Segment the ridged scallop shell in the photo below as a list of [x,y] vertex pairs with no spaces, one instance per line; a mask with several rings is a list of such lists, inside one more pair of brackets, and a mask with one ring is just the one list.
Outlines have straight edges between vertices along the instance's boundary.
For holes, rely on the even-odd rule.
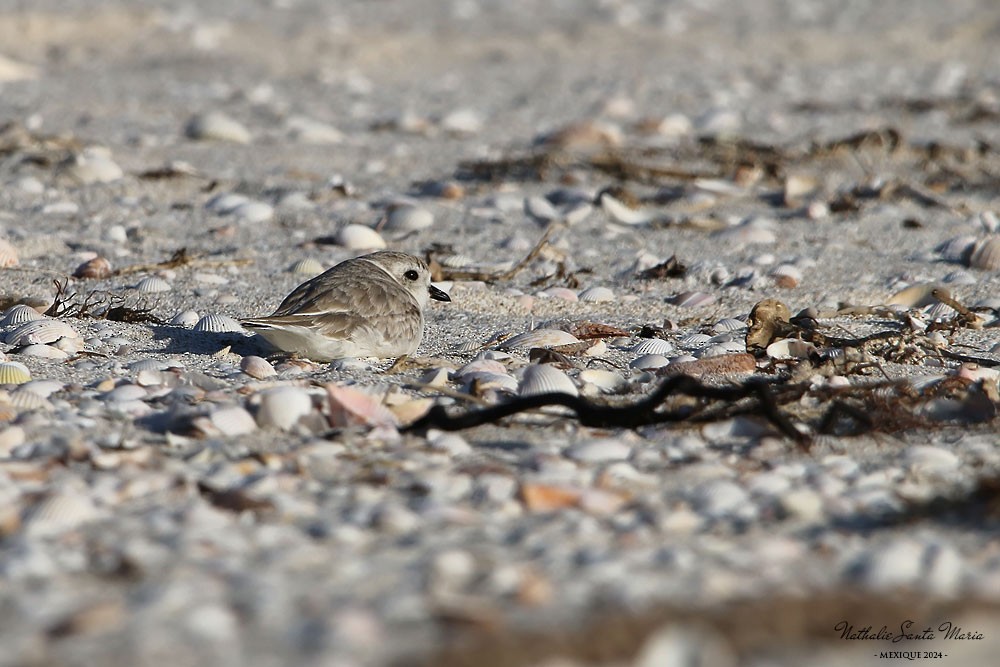
[[23,324],[30,321],[45,319],[45,316],[40,313],[32,307],[25,304],[16,304],[5,311],[2,319],[0,319],[0,327],[11,327]]
[[73,327],[57,319],[44,318],[42,319],[29,321],[17,326],[8,333],[4,340],[8,345],[18,346],[34,344],[47,344],[52,343],[62,338],[78,338],[78,333]]
[[241,371],[247,375],[256,379],[263,379],[267,377],[272,377],[277,374],[273,366],[265,359],[258,356],[251,355],[242,358],[240,364]]
[[244,330],[240,323],[232,317],[219,314],[205,314],[194,326],[194,331],[201,332],[221,333],[232,332],[243,332]]
[[944,260],[953,262],[964,263],[968,263],[971,254],[976,244],[976,237],[967,235],[963,235],[949,239],[936,247],[935,250]]
[[464,365],[455,372],[455,377],[460,380],[464,381],[468,375],[476,373],[507,373],[506,368],[501,362],[494,360],[481,358],[477,358]]
[[563,393],[577,396],[578,392],[576,386],[570,377],[553,366],[546,364],[533,364],[524,369],[518,388],[518,395],[527,396],[551,393]]
[[193,326],[197,324],[200,319],[200,317],[196,310],[186,310],[178,313],[170,320],[170,324],[177,326]]
[[668,301],[680,307],[697,307],[714,303],[716,299],[714,295],[698,291],[681,292]]
[[746,347],[745,342],[740,340],[727,340],[718,342],[701,349],[697,355],[700,358],[705,358],[730,354],[735,353],[746,353]]
[[171,284],[161,277],[157,276],[149,276],[142,279],[135,285],[135,289],[140,292],[147,293],[156,293],[170,291],[172,288]]
[[348,224],[339,230],[336,235],[336,244],[352,250],[374,250],[386,248],[386,242],[374,229],[360,224]]
[[661,354],[645,354],[632,361],[629,365],[632,368],[641,370],[650,369],[661,368],[668,365],[670,361],[667,357]]
[[581,342],[578,338],[567,332],[555,329],[536,329],[508,339],[496,347],[503,350],[521,347],[534,348],[539,347],[546,348],[572,344]]
[[104,257],[98,256],[81,263],[74,271],[73,276],[78,278],[91,279],[103,279],[111,276],[113,272],[110,262]]
[[11,392],[6,401],[7,404],[16,408],[20,411],[42,410],[47,411],[52,410],[54,406],[47,398],[34,392],[19,388],[18,390]]
[[679,344],[685,347],[694,347],[703,346],[712,342],[713,337],[706,334],[698,333],[691,333],[679,338]]
[[24,384],[18,391],[31,392],[43,397],[47,398],[53,394],[62,391],[66,386],[62,383],[54,380],[46,379],[37,379]]
[[742,331],[747,328],[747,324],[740,320],[733,318],[725,318],[718,321],[714,326],[714,330],[721,333]]
[[33,536],[53,535],[75,529],[100,517],[98,510],[90,499],[82,495],[71,493],[59,493],[44,498],[31,507],[25,512],[24,521],[26,532]]
[[386,212],[384,229],[392,231],[409,232],[423,230],[433,225],[434,217],[430,211],[421,207],[409,204],[397,204],[389,207]]
[[136,373],[144,371],[158,371],[168,369],[172,364],[170,363],[150,358],[148,359],[141,359],[131,363],[128,366],[129,371]]
[[6,240],[0,238],[0,268],[5,268],[17,266],[19,263],[19,257],[16,248]]
[[16,362],[9,361],[7,362],[0,362],[0,385],[17,384],[22,384],[31,380],[31,375],[29,369],[23,364]]
[[674,350],[674,346],[668,341],[658,338],[647,338],[641,340],[631,348],[631,352],[641,355],[653,354],[662,355],[668,354]]
[[615,295],[613,291],[606,287],[602,287],[598,286],[585,289],[579,293],[578,297],[579,301],[586,302],[609,302],[615,300]]
[[482,392],[488,390],[515,392],[518,388],[518,382],[516,378],[504,372],[498,372],[478,371],[464,374],[461,379],[464,386],[471,389],[474,386],[478,391]]
[[1000,237],[992,237],[976,243],[968,260],[970,267],[979,269],[992,271],[1000,269]]
[[289,270],[295,274],[307,276],[314,276],[320,274],[325,270],[323,265],[317,260],[313,258],[303,258],[293,263]]

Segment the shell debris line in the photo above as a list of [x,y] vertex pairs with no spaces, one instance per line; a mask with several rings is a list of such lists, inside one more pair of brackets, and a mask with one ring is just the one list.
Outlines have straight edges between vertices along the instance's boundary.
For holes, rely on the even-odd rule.
[[[832,3],[817,0],[708,3],[699,0],[556,3],[409,0],[401,11],[373,11],[369,3],[275,2],[143,3],[33,1],[8,8],[0,25],[0,638],[5,664],[137,664],[163,654],[180,664],[429,666],[442,667],[867,664],[917,647],[942,665],[991,665],[1000,651],[1000,446],[1000,101],[996,1]],[[278,310],[285,296],[338,264],[380,250],[418,256],[431,273],[401,310],[379,310],[386,277],[375,264],[347,300],[306,298],[296,311],[328,326],[423,336],[407,357],[318,359],[280,351],[240,324]],[[837,625],[894,629],[906,618],[935,639],[846,641]],[[977,639],[949,638],[944,622]]]

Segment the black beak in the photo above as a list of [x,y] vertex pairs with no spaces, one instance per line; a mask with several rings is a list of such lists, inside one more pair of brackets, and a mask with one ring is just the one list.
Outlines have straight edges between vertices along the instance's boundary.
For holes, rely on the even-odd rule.
[[435,300],[447,302],[451,301],[450,297],[447,293],[431,284],[428,289],[431,298]]

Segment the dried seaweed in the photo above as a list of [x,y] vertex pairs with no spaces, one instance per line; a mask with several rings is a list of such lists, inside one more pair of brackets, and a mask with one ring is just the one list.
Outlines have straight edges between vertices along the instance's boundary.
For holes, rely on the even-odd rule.
[[52,305],[43,314],[50,317],[72,317],[80,319],[89,318],[128,323],[164,324],[163,320],[152,314],[155,307],[142,303],[134,303],[130,305],[128,297],[103,290],[92,290],[82,295],[79,292],[67,292],[68,280],[54,280],[56,292]]
[[547,244],[557,227],[551,224],[529,252],[509,269],[502,271],[494,272],[469,269],[444,267],[433,258],[433,249],[425,252],[427,262],[431,269],[432,279],[436,281],[453,280],[477,280],[489,283],[509,280],[519,273],[539,255]]
[[149,263],[130,265],[116,270],[113,275],[122,275],[131,273],[196,266],[205,268],[242,265],[249,264],[253,260],[242,258],[220,259],[210,259],[194,256],[189,253],[186,247],[182,247],[173,253],[169,259],[150,264]]

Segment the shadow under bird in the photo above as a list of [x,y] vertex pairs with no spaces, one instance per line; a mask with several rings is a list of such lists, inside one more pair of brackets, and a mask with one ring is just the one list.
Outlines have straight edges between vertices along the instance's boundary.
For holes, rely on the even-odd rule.
[[420,258],[400,252],[382,251],[344,261],[297,287],[286,297],[272,315],[242,320],[242,324],[262,336],[276,348],[317,361],[324,361],[352,357],[388,358],[414,354],[421,341],[425,324],[424,311],[430,299],[451,301],[446,293],[431,284],[429,267]]

